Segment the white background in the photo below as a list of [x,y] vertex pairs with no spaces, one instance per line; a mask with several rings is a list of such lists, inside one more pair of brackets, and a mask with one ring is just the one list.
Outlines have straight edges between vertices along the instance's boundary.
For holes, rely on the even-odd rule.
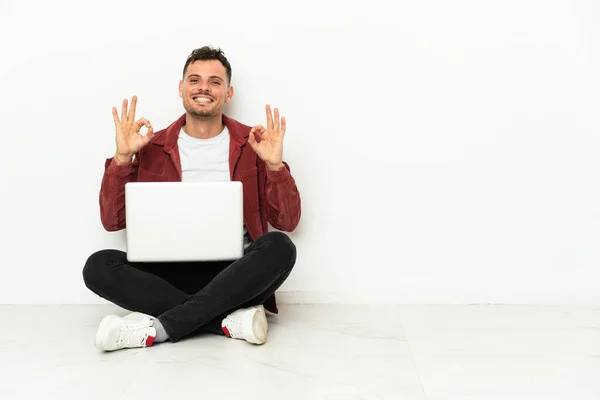
[[599,126],[600,90],[600,4],[596,0],[400,1],[333,2],[308,0],[297,2],[232,0],[225,2],[179,1],[0,1],[0,190],[0,303],[75,303],[104,302],[86,289],[80,272],[89,254],[103,248],[124,248],[124,232],[105,233],[99,219],[98,195],[105,159],[114,153],[114,129],[110,108],[135,94],[139,97],[138,116],[147,117],[158,130],[167,126],[184,112],[177,88],[187,54],[206,43],[223,48],[233,67],[234,101],[225,113],[247,124],[265,123],[264,104],[278,107],[289,122],[283,157],[290,165],[302,196],[303,214],[299,228],[291,234],[299,252],[295,270],[281,289],[281,301],[437,303],[600,303]]

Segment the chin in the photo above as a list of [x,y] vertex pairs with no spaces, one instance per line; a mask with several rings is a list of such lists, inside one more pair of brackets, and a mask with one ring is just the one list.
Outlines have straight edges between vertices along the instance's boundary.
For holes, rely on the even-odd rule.
[[204,110],[199,110],[193,107],[187,107],[186,110],[188,113],[201,118],[209,118],[218,115],[218,110],[213,108],[214,109]]

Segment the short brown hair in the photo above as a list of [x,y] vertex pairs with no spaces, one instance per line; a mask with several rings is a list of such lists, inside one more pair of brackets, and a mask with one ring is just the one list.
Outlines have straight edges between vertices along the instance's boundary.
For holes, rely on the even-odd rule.
[[229,84],[231,82],[232,70],[229,62],[225,56],[223,51],[219,48],[216,49],[210,46],[205,46],[193,50],[187,59],[183,71],[183,77],[184,79],[188,66],[192,63],[196,61],[209,60],[216,60],[220,61],[225,68]]

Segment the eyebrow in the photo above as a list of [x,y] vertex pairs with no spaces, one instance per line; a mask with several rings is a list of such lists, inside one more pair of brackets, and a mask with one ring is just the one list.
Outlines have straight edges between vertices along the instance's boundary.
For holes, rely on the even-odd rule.
[[[209,79],[213,79],[214,78],[218,79],[222,81],[224,81],[224,79],[219,76],[212,75],[214,76],[210,76]],[[195,74],[190,74],[188,77],[188,79],[191,79],[193,77],[201,77],[201,75]]]

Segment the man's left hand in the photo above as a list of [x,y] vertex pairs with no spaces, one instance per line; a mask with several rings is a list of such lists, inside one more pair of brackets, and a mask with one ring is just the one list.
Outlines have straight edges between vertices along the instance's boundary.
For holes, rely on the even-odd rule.
[[250,132],[248,142],[252,148],[257,154],[261,160],[265,162],[268,168],[275,171],[283,167],[282,155],[283,151],[283,140],[286,129],[286,122],[284,117],[279,118],[279,112],[277,108],[274,109],[274,117],[271,113],[270,105],[266,104],[267,130],[261,125],[254,126]]

